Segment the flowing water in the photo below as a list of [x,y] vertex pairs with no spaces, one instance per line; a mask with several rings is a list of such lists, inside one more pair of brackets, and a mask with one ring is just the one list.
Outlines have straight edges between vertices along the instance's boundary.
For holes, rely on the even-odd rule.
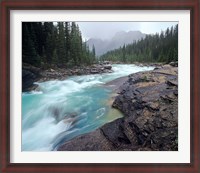
[[104,84],[117,78],[128,75],[135,72],[151,70],[154,68],[152,67],[140,67],[133,65],[113,65],[114,73],[77,76],[74,76],[62,81],[57,80],[38,83],[40,91],[36,92],[37,91],[22,93],[22,151],[47,151],[56,150],[57,147],[65,141],[69,140],[79,135],[92,131],[106,123],[123,116],[120,112],[112,108],[109,102],[112,96],[112,90],[105,86]]

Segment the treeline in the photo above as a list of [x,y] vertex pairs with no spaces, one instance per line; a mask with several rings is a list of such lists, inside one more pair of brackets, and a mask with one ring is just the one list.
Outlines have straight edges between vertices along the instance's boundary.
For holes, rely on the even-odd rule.
[[83,64],[87,65],[92,64],[95,60],[95,50],[94,45],[92,51],[89,50],[89,46],[84,42],[83,43],[81,32],[78,25],[74,22],[59,22],[55,23],[51,22],[22,22],[22,59],[23,63],[27,63],[38,67],[42,66],[43,67],[49,67],[53,66],[64,67],[71,67]]
[[178,61],[178,25],[173,26],[169,29],[168,27],[164,33],[163,30],[160,34],[156,33],[155,35],[147,35],[145,38],[131,44],[125,45],[124,46],[119,48],[112,51],[110,51],[100,57],[101,61],[107,60],[115,62],[118,61],[127,63],[142,62],[164,62],[168,63],[172,61]]

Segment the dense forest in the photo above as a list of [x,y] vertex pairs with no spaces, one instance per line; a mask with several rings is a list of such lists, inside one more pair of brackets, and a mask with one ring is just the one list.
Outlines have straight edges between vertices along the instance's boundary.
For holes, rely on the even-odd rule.
[[92,51],[90,51],[88,46],[87,46],[86,42],[83,42],[81,33],[78,25],[74,22],[22,22],[22,59],[23,63],[27,63],[33,65],[37,67],[48,67],[54,66],[63,67],[72,67],[76,65],[84,64],[88,65],[94,63],[95,59],[96,61],[95,54],[95,50],[94,45]]
[[[81,64],[85,65],[89,65],[95,63],[97,59],[95,55],[95,47],[93,46],[92,50],[90,50],[88,44],[82,40],[81,30],[80,32],[79,27],[75,22],[22,22],[22,59],[23,63],[27,63],[37,67],[42,67],[46,68],[54,66],[63,67],[69,67],[78,66]],[[172,61],[178,61],[178,24],[176,26],[169,28],[165,31],[163,31],[159,34],[157,33],[153,35],[146,35],[146,37],[138,41],[134,41],[132,44],[124,45],[118,49],[113,50],[109,51],[98,59],[103,61],[108,60],[114,62],[120,61],[125,63],[144,62],[164,62],[168,63]]]
[[172,61],[178,61],[178,25],[175,26],[173,26],[169,29],[168,27],[164,33],[163,30],[160,34],[156,33],[155,35],[146,35],[146,37],[145,38],[131,44],[125,45],[124,46],[114,50],[108,52],[100,57],[101,60],[107,60],[115,62],[118,61],[126,63],[143,62],[163,62],[168,63]]

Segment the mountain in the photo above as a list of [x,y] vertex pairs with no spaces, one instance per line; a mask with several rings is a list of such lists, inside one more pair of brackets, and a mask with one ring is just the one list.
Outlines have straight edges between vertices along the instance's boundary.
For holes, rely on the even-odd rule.
[[98,56],[99,56],[107,52],[108,51],[119,48],[119,47],[124,45],[125,44],[129,44],[139,40],[145,37],[147,35],[139,31],[130,31],[128,32],[122,31],[118,32],[110,39],[106,40],[104,40],[96,38],[92,38],[87,41],[87,43],[89,46],[91,50],[93,45],[95,46],[96,54]]

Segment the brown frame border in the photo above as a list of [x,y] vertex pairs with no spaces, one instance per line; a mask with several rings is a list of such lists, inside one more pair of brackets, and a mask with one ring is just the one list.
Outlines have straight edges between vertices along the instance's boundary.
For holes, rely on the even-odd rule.
[[[164,173],[173,172],[181,172],[200,173],[200,144],[199,105],[200,105],[199,100],[200,92],[199,94],[200,82],[199,78],[200,74],[199,68],[200,64],[199,57],[200,41],[199,37],[200,27],[200,0],[120,0],[63,0],[59,0],[55,1],[51,0],[2,0],[0,10],[1,16],[1,25],[0,32],[1,36],[0,57],[0,113],[1,113],[0,122],[1,126],[0,131],[0,172],[125,172],[160,172]],[[190,116],[191,122],[191,153],[191,163],[187,164],[115,164],[60,164],[46,164],[48,163],[40,164],[31,163],[29,164],[25,164],[10,163],[10,95],[10,35],[10,10],[36,10],[34,9],[43,10],[49,10],[47,9],[56,10],[67,10],[71,9],[82,10],[129,10],[190,10],[191,14],[191,25],[190,23],[191,30],[190,34],[191,38],[190,42],[191,48],[191,57],[190,55],[191,68],[190,75],[191,79],[190,83],[191,89],[190,96],[191,94],[191,112]]]

